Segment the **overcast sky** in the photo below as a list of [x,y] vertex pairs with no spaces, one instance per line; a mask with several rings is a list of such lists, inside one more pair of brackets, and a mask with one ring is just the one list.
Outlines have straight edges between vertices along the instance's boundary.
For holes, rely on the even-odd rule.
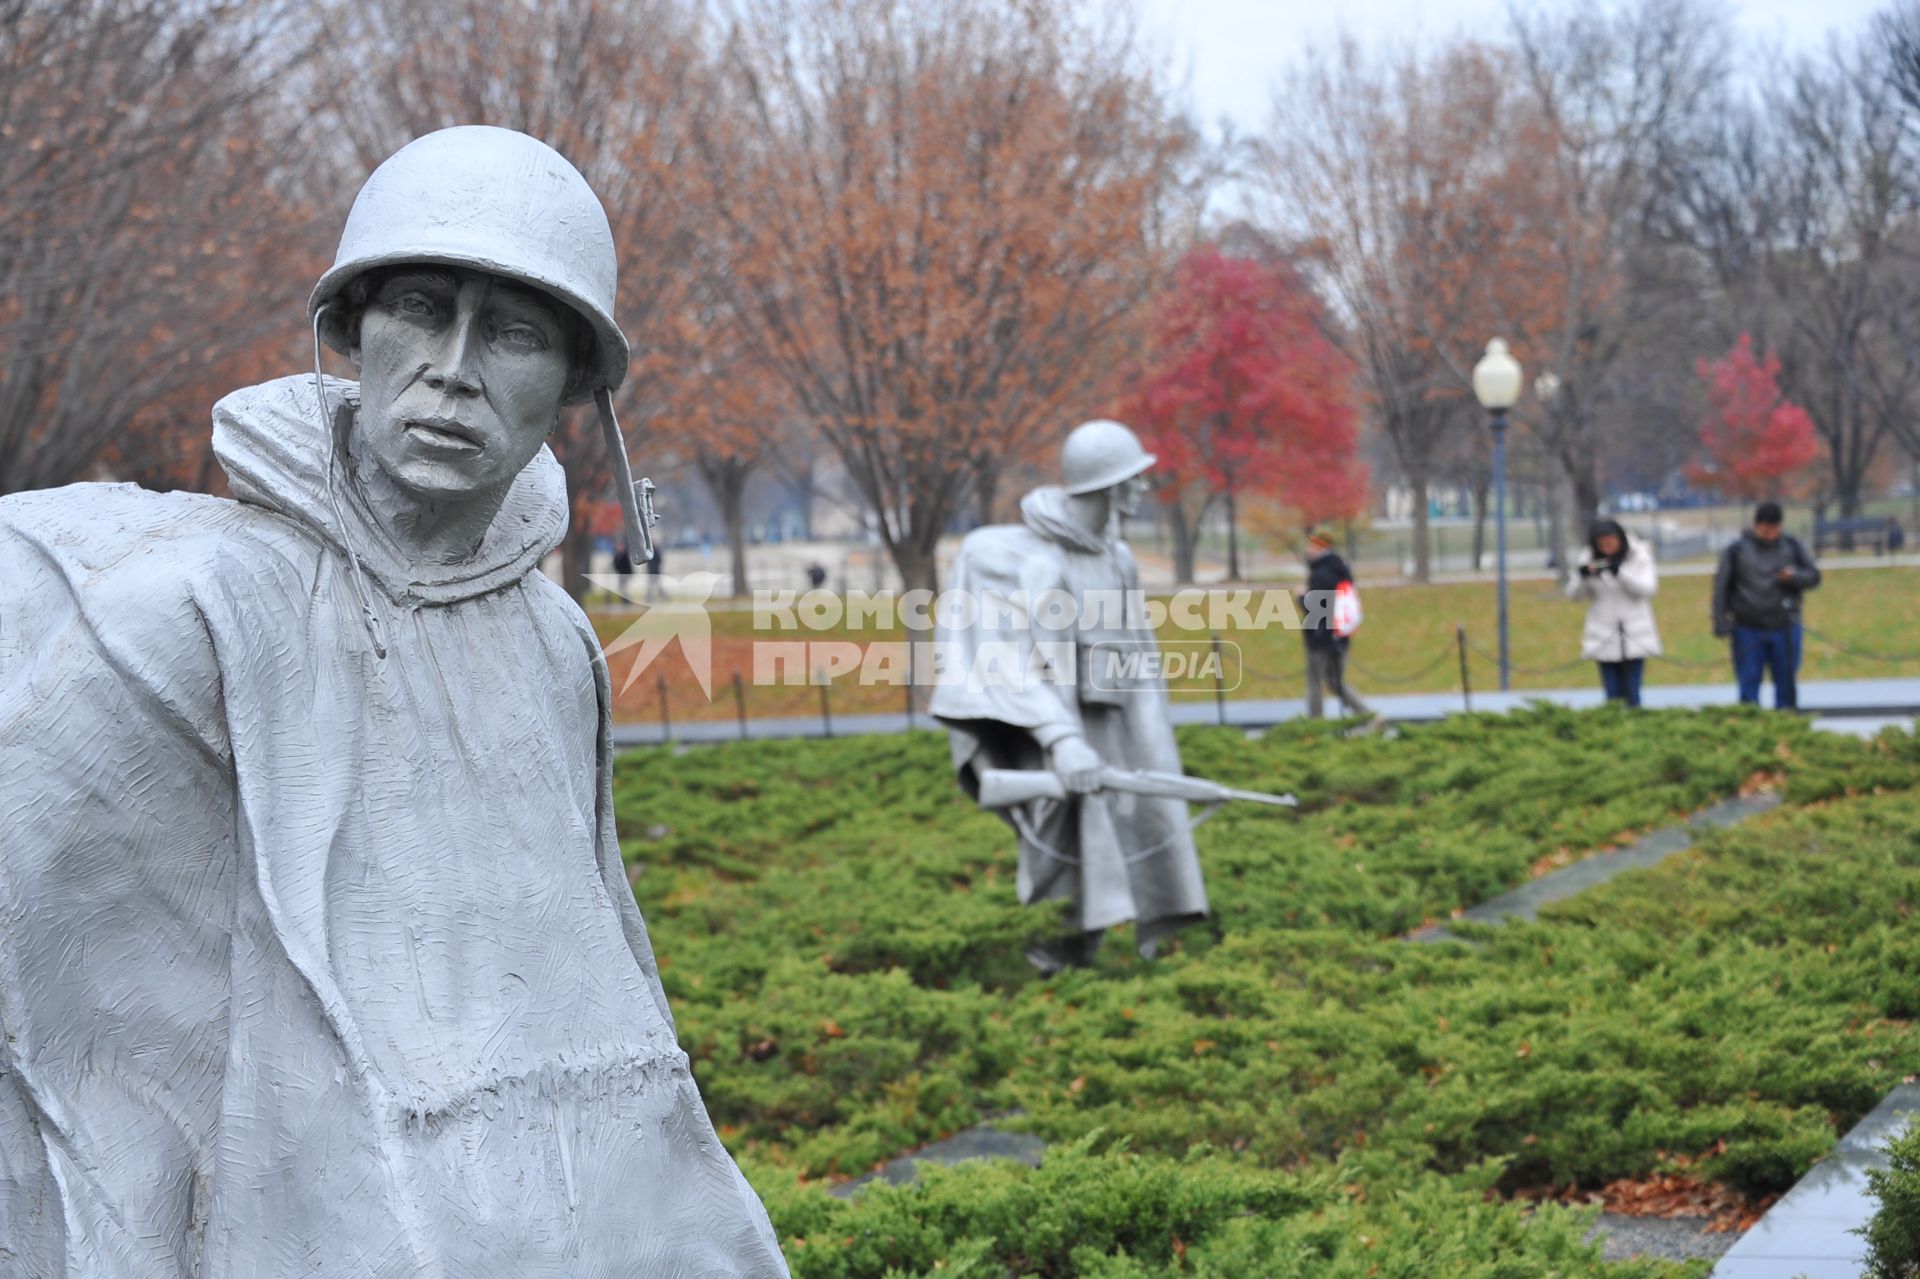
[[[1231,118],[1240,133],[1256,132],[1265,122],[1270,86],[1277,70],[1292,61],[1308,44],[1329,42],[1344,28],[1364,43],[1409,38],[1440,38],[1463,33],[1499,38],[1506,32],[1506,0],[1141,0],[1145,29],[1174,54],[1176,73],[1188,73],[1191,100],[1199,119],[1210,128],[1222,115]],[[1852,34],[1885,4],[1879,0],[1738,0],[1730,5],[1745,36],[1793,51],[1820,45],[1831,28]]]

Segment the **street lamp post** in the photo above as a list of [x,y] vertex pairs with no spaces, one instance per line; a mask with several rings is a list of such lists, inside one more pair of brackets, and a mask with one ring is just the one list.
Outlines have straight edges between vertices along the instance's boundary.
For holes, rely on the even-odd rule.
[[1496,337],[1488,342],[1485,354],[1472,371],[1472,384],[1476,398],[1489,413],[1494,442],[1493,480],[1496,508],[1499,673],[1501,691],[1509,691],[1511,681],[1506,520],[1505,445],[1504,441],[1508,411],[1518,399],[1522,378],[1521,366],[1511,356],[1503,339]]

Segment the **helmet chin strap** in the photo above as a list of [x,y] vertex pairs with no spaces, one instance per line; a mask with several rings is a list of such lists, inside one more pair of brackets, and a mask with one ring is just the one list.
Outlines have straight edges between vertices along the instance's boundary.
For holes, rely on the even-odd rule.
[[322,480],[349,568],[351,582],[376,656],[383,660],[387,655],[378,620],[371,606],[371,600],[359,559],[351,544],[351,534],[340,507],[335,475],[341,433],[327,413],[321,364],[320,325],[329,305],[324,304],[315,310],[312,322],[314,380],[318,417],[327,438],[326,472]]
[[651,530],[660,521],[651,500],[656,487],[648,477],[634,481],[623,437],[614,412],[610,389],[602,385],[594,394],[607,450],[614,470],[615,484],[623,514],[629,558],[636,562],[650,562],[656,553]]

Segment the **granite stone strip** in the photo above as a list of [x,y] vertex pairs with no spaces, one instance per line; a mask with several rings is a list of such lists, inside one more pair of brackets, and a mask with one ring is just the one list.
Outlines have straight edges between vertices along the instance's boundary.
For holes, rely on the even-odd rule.
[[[1726,799],[1690,816],[1685,825],[1655,830],[1624,849],[1596,854],[1466,910],[1460,918],[1473,923],[1495,924],[1517,919],[1533,921],[1542,905],[1567,899],[1627,872],[1653,867],[1675,854],[1692,847],[1696,830],[1728,827],[1779,806],[1778,795],[1764,794]],[[1419,942],[1464,941],[1445,926],[1435,924],[1407,934],[1405,940]]]
[[1885,1144],[1902,1131],[1909,1115],[1920,1115],[1920,1085],[1905,1084],[1898,1087],[1841,1139],[1827,1158],[1815,1166],[1725,1254],[1710,1275],[1715,1279],[1857,1279],[1866,1253],[1865,1241],[1852,1231],[1867,1224],[1876,1208],[1865,1176],[1868,1169],[1886,1169]]
[[972,1159],[991,1158],[1011,1159],[1037,1168],[1047,1147],[1043,1140],[1033,1135],[1001,1131],[988,1122],[956,1133],[947,1138],[895,1159],[876,1171],[831,1189],[829,1193],[842,1198],[853,1198],[867,1186],[879,1180],[894,1185],[909,1184],[918,1179],[920,1164],[952,1165]]

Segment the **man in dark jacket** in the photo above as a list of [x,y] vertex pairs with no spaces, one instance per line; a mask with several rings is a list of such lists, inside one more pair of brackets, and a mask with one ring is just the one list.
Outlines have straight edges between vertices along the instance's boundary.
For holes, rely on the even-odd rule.
[[1822,577],[1808,552],[1796,539],[1782,534],[1782,509],[1776,502],[1764,502],[1757,507],[1752,527],[1723,553],[1715,580],[1712,601],[1712,624],[1715,637],[1729,637],[1741,703],[1757,704],[1763,675],[1770,670],[1778,709],[1794,709],[1797,705],[1796,677],[1801,653],[1801,602],[1803,593],[1818,586]]
[[1351,714],[1370,716],[1369,728],[1378,729],[1384,722],[1345,682],[1344,668],[1349,639],[1334,631],[1333,600],[1339,587],[1354,580],[1345,560],[1333,550],[1331,534],[1317,527],[1308,534],[1308,580],[1304,599],[1302,630],[1306,648],[1307,716],[1315,720],[1322,717],[1325,691],[1330,690]]

